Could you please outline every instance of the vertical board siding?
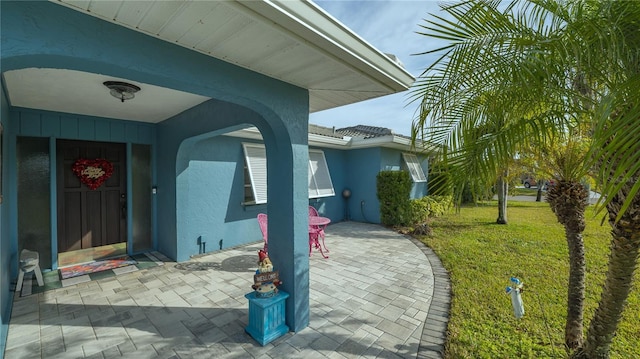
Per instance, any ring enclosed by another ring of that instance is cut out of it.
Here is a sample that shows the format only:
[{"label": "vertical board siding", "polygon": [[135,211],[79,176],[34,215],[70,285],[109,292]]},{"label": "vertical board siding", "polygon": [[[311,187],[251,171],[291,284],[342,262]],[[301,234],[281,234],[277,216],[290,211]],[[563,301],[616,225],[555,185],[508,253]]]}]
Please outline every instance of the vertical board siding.
[{"label": "vertical board siding", "polygon": [[20,116],[20,123],[18,128],[21,134],[25,136],[39,136],[41,132],[41,120],[39,115],[34,113],[22,113]]},{"label": "vertical board siding", "polygon": [[125,138],[125,127],[123,123],[119,122],[114,122],[110,123],[110,136],[113,138]]},{"label": "vertical board siding", "polygon": [[60,130],[61,128],[60,136],[56,137],[71,139],[79,139],[78,128],[78,119],[76,118],[64,116],[60,118]]},{"label": "vertical board siding", "polygon": [[138,134],[137,142],[147,144],[153,143],[154,134],[153,127],[149,126],[137,126],[137,136]]},{"label": "vertical board siding", "polygon": [[134,123],[126,123],[125,126],[125,137],[123,142],[137,142],[139,137],[138,134],[138,125]]},{"label": "vertical board siding", "polygon": [[155,135],[155,124],[143,123],[86,116],[72,116],[52,112],[21,109],[14,109],[12,113],[18,122],[18,136],[47,137],[93,141],[147,144],[153,144]]},{"label": "vertical board siding", "polygon": [[58,137],[60,133],[60,128],[61,124],[57,116],[50,114],[43,114],[41,118],[41,136],[46,137]]},{"label": "vertical board siding", "polygon": [[105,121],[99,121],[95,122],[95,136],[96,140],[101,141],[107,141],[111,140],[112,135],[110,123]]},{"label": "vertical board siding", "polygon": [[90,119],[89,120],[79,121],[78,124],[78,136],[80,140],[94,140],[96,136],[94,135],[96,134],[95,127],[95,121]]}]

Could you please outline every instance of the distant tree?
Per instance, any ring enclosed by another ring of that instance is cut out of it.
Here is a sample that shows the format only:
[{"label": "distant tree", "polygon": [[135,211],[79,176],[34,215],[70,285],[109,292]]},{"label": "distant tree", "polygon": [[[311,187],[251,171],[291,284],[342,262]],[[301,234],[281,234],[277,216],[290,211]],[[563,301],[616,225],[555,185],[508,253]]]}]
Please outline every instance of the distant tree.
[{"label": "distant tree", "polygon": [[508,187],[509,183],[508,178],[509,175],[508,170],[504,170],[503,172],[499,174],[496,184],[496,188],[498,201],[498,217],[496,221],[497,224],[507,224],[507,203]]}]

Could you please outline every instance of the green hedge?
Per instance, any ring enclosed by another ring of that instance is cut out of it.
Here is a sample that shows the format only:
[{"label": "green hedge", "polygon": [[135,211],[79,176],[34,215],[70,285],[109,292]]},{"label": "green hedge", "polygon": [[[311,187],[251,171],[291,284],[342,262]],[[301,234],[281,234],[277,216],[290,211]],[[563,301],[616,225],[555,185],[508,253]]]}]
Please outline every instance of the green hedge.
[{"label": "green hedge", "polygon": [[384,225],[391,226],[400,226],[410,224],[412,217],[411,212],[410,193],[412,184],[409,172],[405,171],[380,171],[377,176],[377,196],[380,202],[380,211],[381,221]]},{"label": "green hedge", "polygon": [[391,226],[410,226],[427,223],[428,218],[440,216],[444,214],[451,208],[452,202],[452,195],[432,195],[423,197],[419,199],[410,200],[410,193],[412,185],[410,174],[406,171],[381,171],[377,176],[377,195],[380,202],[380,209],[381,221],[384,225]]}]

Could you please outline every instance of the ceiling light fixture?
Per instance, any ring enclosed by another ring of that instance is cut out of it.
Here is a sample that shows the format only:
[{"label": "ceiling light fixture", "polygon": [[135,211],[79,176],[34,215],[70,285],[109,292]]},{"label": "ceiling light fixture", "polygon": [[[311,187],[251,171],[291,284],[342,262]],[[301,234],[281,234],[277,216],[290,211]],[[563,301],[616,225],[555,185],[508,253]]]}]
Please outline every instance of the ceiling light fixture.
[{"label": "ceiling light fixture", "polygon": [[105,81],[103,84],[110,89],[110,94],[114,97],[120,99],[122,103],[126,100],[129,100],[135,97],[136,92],[140,91],[140,87],[129,83],[117,81]]}]

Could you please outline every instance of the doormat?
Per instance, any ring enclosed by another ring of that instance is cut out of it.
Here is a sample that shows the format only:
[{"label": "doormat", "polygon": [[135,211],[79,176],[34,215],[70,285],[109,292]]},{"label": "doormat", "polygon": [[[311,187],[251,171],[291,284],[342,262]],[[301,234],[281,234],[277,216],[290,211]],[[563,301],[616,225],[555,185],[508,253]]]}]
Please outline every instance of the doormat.
[{"label": "doormat", "polygon": [[59,269],[61,279],[67,279],[80,276],[108,270],[137,264],[137,261],[128,256],[119,257],[96,261],[67,267]]},{"label": "doormat", "polygon": [[[115,273],[114,269],[95,273],[90,273],[84,277],[80,276],[63,280],[59,269],[52,271],[47,271],[43,272],[44,286],[39,286],[33,272],[25,274],[22,289],[20,293],[20,297],[30,296],[28,295],[36,294],[94,280],[98,280],[118,275],[123,273]],[[131,256],[136,265],[126,266],[115,269],[118,271],[128,272],[128,268],[132,271],[151,269],[158,266],[162,266],[167,262],[172,262],[171,259],[156,251],[137,254]]]}]

